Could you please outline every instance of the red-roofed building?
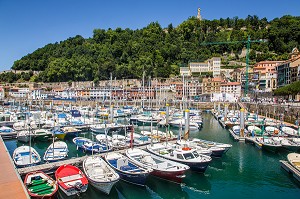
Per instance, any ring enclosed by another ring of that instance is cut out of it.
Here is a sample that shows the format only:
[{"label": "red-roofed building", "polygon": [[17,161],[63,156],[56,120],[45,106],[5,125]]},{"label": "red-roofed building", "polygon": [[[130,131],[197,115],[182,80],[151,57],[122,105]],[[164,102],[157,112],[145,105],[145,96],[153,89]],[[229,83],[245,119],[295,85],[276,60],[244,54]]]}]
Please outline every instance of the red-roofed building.
[{"label": "red-roofed building", "polygon": [[240,97],[241,95],[241,83],[239,82],[222,82],[220,87],[221,93],[226,93],[231,94],[235,97]]}]

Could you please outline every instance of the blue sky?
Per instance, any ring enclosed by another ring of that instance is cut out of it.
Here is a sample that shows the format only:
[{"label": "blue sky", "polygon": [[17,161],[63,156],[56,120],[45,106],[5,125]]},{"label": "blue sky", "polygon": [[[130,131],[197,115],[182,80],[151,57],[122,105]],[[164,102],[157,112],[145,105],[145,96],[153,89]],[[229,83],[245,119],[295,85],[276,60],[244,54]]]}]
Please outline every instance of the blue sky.
[{"label": "blue sky", "polygon": [[85,38],[91,37],[94,28],[106,29],[110,28],[114,29],[118,27],[124,28],[137,29],[143,28],[152,22],[156,22],[160,23],[162,27],[167,27],[171,23],[176,26],[191,16],[197,16],[197,7],[201,8],[202,17],[208,20],[238,16],[240,18],[245,18],[248,14],[252,15],[256,15],[260,18],[266,17],[269,20],[289,14],[295,16],[299,16],[300,10],[300,0],[253,0],[249,1],[235,0],[140,0],[0,0],[0,71],[6,70],[10,69],[15,61],[32,52],[38,48],[42,47],[49,43],[58,42],[77,35],[81,35]]}]

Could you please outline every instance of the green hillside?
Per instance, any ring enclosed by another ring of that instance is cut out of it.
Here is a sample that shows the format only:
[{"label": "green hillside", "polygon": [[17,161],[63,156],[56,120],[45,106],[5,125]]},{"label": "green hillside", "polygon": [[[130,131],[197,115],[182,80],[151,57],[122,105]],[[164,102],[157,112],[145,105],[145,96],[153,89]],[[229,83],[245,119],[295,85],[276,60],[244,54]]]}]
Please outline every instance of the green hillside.
[{"label": "green hillside", "polygon": [[12,69],[21,70],[42,71],[38,75],[30,76],[34,73],[24,75],[18,74],[14,75],[8,74],[1,74],[0,81],[12,82],[13,81],[59,82],[74,81],[96,81],[108,79],[111,72],[116,79],[129,78],[141,78],[144,69],[147,76],[158,77],[166,77],[178,75],[180,66],[187,66],[189,61],[201,60],[205,60],[214,56],[220,56],[224,54],[233,52],[236,55],[228,58],[233,60],[238,58],[238,54],[246,44],[242,43],[204,46],[200,43],[207,42],[230,41],[240,41],[247,40],[247,36],[250,35],[252,40],[265,39],[269,42],[251,44],[251,49],[250,58],[252,61],[271,60],[282,60],[288,58],[288,54],[295,47],[299,48],[300,36],[300,17],[289,16],[285,16],[268,21],[266,18],[260,19],[256,16],[249,16],[245,19],[233,18],[214,20],[206,20],[200,21],[193,16],[176,27],[171,24],[165,29],[158,22],[152,23],[144,28],[136,30],[118,28],[114,30],[95,29],[93,32],[93,37],[86,39],[79,35],[53,44],[49,44],[23,57],[15,62]]}]

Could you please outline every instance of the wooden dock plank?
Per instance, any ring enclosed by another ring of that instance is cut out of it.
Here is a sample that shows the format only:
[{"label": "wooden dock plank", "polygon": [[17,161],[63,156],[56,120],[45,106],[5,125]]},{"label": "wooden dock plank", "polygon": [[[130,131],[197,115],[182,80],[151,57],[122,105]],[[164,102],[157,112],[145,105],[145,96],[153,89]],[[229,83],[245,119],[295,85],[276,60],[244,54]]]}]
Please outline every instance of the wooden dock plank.
[{"label": "wooden dock plank", "polygon": [[11,160],[10,155],[6,148],[2,138],[0,138],[0,168],[1,166],[0,175],[0,198],[10,198],[25,199],[30,198],[24,186],[22,181],[17,172],[15,169],[14,164]]},{"label": "wooden dock plank", "polygon": [[287,172],[292,173],[293,177],[295,177],[300,183],[300,172],[295,168],[287,161],[280,160],[281,165],[282,169],[283,167]]}]

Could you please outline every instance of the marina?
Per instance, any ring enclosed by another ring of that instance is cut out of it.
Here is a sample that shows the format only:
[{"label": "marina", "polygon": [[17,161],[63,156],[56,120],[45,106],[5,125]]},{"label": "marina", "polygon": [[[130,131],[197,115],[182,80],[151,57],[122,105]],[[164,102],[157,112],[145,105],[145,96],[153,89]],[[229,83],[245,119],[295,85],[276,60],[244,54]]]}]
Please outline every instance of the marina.
[{"label": "marina", "polygon": [[[186,172],[181,184],[172,183],[150,175],[147,179],[145,187],[140,187],[121,181],[115,184],[109,195],[104,194],[89,186],[86,192],[81,194],[80,198],[97,198],[101,197],[106,198],[138,198],[142,197],[147,198],[219,198],[224,196],[234,198],[253,198],[264,196],[262,197],[282,198],[280,197],[298,198],[300,191],[300,184],[294,177],[287,172],[281,169],[282,161],[280,160],[285,160],[289,151],[285,150],[281,150],[275,153],[267,151],[261,150],[255,146],[255,139],[249,137],[245,137],[245,141],[238,142],[232,136],[229,130],[222,127],[215,117],[208,113],[202,113],[203,117],[203,128],[199,130],[190,132],[190,138],[198,138],[231,144],[232,146],[227,153],[220,158],[213,158],[205,172],[201,173],[190,171]],[[81,167],[86,155],[92,155],[76,149],[76,145],[70,139],[66,139],[69,149],[69,155],[68,159],[58,162],[42,164],[26,168],[18,168],[18,172],[22,176],[31,171],[38,170],[42,170],[52,175],[56,168],[64,164],[73,164]],[[17,140],[13,139],[4,141],[8,151],[11,155],[15,148],[22,145]],[[32,146],[42,155],[47,148],[49,144],[44,142],[33,142]],[[150,130],[151,126],[139,126],[134,128],[136,133],[145,130]],[[90,131],[82,131],[79,136],[92,138]],[[65,194],[58,190],[58,198],[65,198]],[[171,128],[175,135],[179,133],[181,129]],[[244,192],[232,192],[232,188],[242,190]],[[137,148],[145,149],[146,145]],[[172,188],[173,192],[165,191]],[[118,152],[124,153],[125,149]],[[164,132],[164,128],[158,128]],[[293,172],[292,168],[289,172]],[[98,156],[103,156],[103,153]]]}]

